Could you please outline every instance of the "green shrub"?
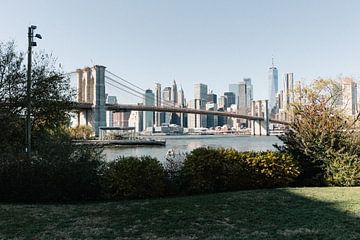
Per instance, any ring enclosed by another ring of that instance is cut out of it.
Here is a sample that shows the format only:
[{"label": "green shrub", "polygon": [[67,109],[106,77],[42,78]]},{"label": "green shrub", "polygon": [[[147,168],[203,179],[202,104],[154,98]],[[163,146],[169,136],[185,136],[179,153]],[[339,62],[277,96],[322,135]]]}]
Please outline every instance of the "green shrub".
[{"label": "green shrub", "polygon": [[147,156],[141,157],[121,157],[109,163],[105,171],[103,184],[106,196],[110,199],[131,199],[135,198],[158,197],[164,195],[165,185],[165,174],[164,169],[160,162],[157,159]]},{"label": "green shrub", "polygon": [[[85,146],[64,145],[59,146],[52,145],[51,152],[49,149],[49,154],[44,154],[36,153],[30,161],[24,157],[12,158],[0,158],[0,201],[15,202],[47,202],[74,201],[95,200],[101,198],[101,192],[100,177],[102,173],[103,162],[101,158],[101,151]],[[48,146],[42,146],[44,152]]]},{"label": "green shrub", "polygon": [[243,159],[248,167],[256,172],[255,186],[260,187],[284,187],[289,185],[298,176],[300,172],[293,158],[288,154],[270,151],[265,152],[249,153],[240,153],[240,155],[249,155]]},{"label": "green shrub", "polygon": [[187,157],[184,162],[183,173],[185,180],[188,193],[203,193],[225,191],[231,191],[243,189],[250,189],[268,187],[283,187],[287,186],[298,176],[299,172],[297,165],[291,156],[276,152],[239,152],[233,149],[198,148],[192,151]]},{"label": "green shrub", "polygon": [[326,174],[325,178],[326,182],[332,185],[339,186],[356,186],[360,185],[360,158],[355,155],[351,155],[347,153],[342,154],[335,154],[332,159],[326,168]]},{"label": "green shrub", "polygon": [[226,191],[231,183],[230,168],[232,171],[236,171],[236,166],[230,166],[232,163],[236,165],[236,161],[227,161],[221,151],[211,148],[199,148],[194,150],[189,154],[188,154],[184,162],[183,175],[188,193],[202,193],[213,192]]}]

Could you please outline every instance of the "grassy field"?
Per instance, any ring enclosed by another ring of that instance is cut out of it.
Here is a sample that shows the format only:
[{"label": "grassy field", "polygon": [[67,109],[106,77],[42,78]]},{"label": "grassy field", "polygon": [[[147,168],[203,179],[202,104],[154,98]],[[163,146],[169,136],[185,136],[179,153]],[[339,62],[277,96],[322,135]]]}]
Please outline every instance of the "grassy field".
[{"label": "grassy field", "polygon": [[360,239],[360,188],[305,188],[293,189],[260,190],[174,198],[85,204],[55,205],[40,205],[0,204],[0,239]]}]

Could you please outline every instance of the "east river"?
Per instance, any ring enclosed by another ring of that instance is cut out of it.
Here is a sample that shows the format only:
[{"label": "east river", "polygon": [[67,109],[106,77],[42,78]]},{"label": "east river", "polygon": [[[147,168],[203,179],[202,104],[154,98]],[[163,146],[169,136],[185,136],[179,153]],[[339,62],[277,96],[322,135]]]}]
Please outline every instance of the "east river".
[{"label": "east river", "polygon": [[189,152],[193,149],[206,146],[213,147],[233,148],[240,151],[256,151],[275,150],[272,144],[281,144],[281,141],[275,136],[249,136],[219,135],[185,135],[181,136],[168,136],[164,137],[166,140],[166,146],[147,146],[119,147],[105,148],[104,153],[107,160],[110,161],[120,156],[136,156],[149,155],[163,161],[169,149],[172,149],[176,154]]}]

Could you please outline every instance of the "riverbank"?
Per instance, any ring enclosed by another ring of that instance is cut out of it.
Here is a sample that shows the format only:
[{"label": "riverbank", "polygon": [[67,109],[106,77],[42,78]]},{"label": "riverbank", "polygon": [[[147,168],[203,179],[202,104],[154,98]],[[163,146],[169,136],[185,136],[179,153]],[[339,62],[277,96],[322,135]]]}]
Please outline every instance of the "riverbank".
[{"label": "riverbank", "polygon": [[360,188],[291,188],[258,190],[172,198],[99,203],[61,205],[61,204],[36,205],[0,204],[0,239],[281,239],[360,239]]}]

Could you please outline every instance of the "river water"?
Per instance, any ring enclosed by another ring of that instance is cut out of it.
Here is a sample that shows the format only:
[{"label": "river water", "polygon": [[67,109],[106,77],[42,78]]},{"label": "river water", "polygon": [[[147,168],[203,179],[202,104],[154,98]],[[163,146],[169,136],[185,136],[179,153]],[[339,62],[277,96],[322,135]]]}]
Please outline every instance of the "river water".
[{"label": "river water", "polygon": [[105,157],[109,161],[113,160],[119,156],[138,156],[149,155],[163,161],[165,160],[165,156],[169,149],[173,149],[176,154],[189,152],[193,149],[206,146],[213,147],[233,148],[240,151],[256,151],[275,150],[272,144],[281,144],[281,141],[275,136],[250,136],[220,135],[185,135],[181,136],[166,136],[166,146],[143,146],[121,147],[104,148]]}]

